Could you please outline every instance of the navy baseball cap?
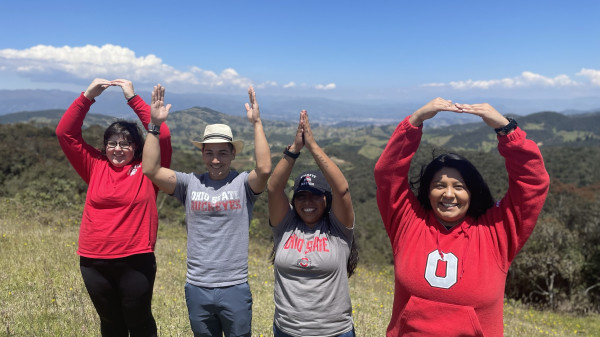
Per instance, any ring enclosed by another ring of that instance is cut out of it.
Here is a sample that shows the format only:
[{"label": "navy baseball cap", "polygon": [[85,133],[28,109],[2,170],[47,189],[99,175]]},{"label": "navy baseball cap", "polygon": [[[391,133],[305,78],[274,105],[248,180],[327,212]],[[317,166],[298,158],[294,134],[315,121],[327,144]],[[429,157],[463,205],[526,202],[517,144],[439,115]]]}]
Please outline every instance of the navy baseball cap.
[{"label": "navy baseball cap", "polygon": [[302,191],[307,191],[313,194],[318,195],[331,194],[331,189],[325,178],[324,174],[319,170],[310,170],[302,173],[295,179],[294,190],[294,196],[298,193]]}]

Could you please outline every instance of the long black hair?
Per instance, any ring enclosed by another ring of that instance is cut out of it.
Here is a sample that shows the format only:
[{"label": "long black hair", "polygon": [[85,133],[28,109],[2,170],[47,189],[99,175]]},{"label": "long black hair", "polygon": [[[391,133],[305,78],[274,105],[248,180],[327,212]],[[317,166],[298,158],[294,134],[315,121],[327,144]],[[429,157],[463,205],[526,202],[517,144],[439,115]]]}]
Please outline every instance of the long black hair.
[{"label": "long black hair", "polygon": [[119,120],[114,122],[105,130],[103,142],[104,146],[101,151],[106,156],[106,147],[109,139],[114,135],[121,135],[129,142],[135,144],[135,150],[134,154],[133,161],[141,160],[143,151],[143,146],[144,140],[142,136],[142,132],[137,123],[123,120]]},{"label": "long black hair", "polygon": [[411,181],[411,187],[417,190],[417,197],[422,207],[428,210],[432,209],[429,197],[431,181],[439,170],[445,167],[456,169],[461,175],[469,192],[471,193],[469,209],[466,214],[476,219],[487,211],[486,210],[493,206],[494,200],[487,184],[479,172],[473,164],[463,156],[453,153],[446,153],[437,156],[427,165],[422,166],[419,176],[415,181]]}]

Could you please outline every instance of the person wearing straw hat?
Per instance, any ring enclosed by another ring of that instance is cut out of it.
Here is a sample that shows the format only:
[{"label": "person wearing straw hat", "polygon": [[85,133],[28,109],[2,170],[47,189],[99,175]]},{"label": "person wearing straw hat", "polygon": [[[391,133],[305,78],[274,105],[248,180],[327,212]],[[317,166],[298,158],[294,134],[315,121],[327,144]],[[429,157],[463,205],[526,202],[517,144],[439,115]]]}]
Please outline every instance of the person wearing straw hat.
[{"label": "person wearing straw hat", "polygon": [[264,191],[271,172],[271,160],[270,151],[263,128],[254,90],[251,86],[248,91],[250,104],[246,103],[247,116],[254,129],[256,166],[252,171],[236,172],[230,165],[245,144],[240,140],[234,140],[231,128],[224,124],[207,125],[202,139],[191,143],[202,150],[202,158],[207,170],[204,174],[178,172],[160,166],[160,150],[158,140],[158,128],[167,118],[171,104],[164,105],[164,90],[152,96],[151,115],[154,131],[146,139],[143,156],[143,171],[162,191],[175,197],[185,206],[187,233],[187,268],[185,292],[190,322],[194,336],[241,336],[251,336],[252,298],[248,283],[248,253],[249,227],[253,206],[259,195]]}]

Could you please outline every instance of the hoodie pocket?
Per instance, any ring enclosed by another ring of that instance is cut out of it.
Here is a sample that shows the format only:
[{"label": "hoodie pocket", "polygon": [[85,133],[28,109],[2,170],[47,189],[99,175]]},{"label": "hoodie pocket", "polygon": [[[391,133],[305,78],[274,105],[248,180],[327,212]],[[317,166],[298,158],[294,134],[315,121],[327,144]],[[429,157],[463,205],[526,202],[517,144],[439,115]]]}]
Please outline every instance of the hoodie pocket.
[{"label": "hoodie pocket", "polygon": [[412,296],[406,305],[400,317],[400,335],[405,336],[473,336],[484,337],[480,323],[473,307],[437,302],[424,299]]}]

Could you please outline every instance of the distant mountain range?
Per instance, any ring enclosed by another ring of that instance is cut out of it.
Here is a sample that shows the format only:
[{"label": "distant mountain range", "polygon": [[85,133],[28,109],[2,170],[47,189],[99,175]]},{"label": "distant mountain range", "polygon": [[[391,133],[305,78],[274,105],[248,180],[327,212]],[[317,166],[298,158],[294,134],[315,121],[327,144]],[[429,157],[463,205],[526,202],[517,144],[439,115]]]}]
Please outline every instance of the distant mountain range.
[{"label": "distant mountain range", "polygon": [[[519,126],[527,132],[530,138],[544,146],[572,146],[583,147],[600,145],[600,110],[599,112],[568,115],[552,112],[541,112],[517,117]],[[382,144],[386,143],[399,121],[383,124],[340,123],[330,124],[311,120],[311,125],[316,138],[323,140],[323,145],[332,144],[345,144],[353,147],[356,152],[373,159],[380,154]],[[193,107],[185,110],[171,111],[167,122],[171,131],[173,143],[189,145],[189,140],[199,138],[207,124],[224,123],[232,127],[235,137],[253,143],[253,129],[245,116],[227,114],[210,109]],[[497,142],[492,130],[479,119],[474,122],[439,126],[431,123],[440,117],[436,116],[425,124],[426,131],[422,142],[439,147],[458,149],[488,151],[496,147]],[[57,109],[13,113],[0,116],[0,124],[30,123],[52,126],[56,125],[65,111]],[[298,122],[263,118],[264,127],[269,143],[277,148],[283,148],[294,136]],[[84,121],[84,127],[98,125],[103,128],[115,120],[116,116],[88,113]],[[138,120],[132,112],[127,119]],[[250,156],[252,150],[249,146],[246,150]],[[130,110],[126,105],[124,111]],[[456,115],[448,112],[448,116]]]},{"label": "distant mountain range", "polygon": [[[299,110],[308,109],[311,120],[325,124],[344,126],[395,123],[427,102],[381,103],[372,102],[360,103],[319,98],[261,96],[259,91],[258,98],[263,118],[272,120],[291,121],[297,120]],[[57,90],[0,90],[0,116],[20,112],[65,110],[79,93]],[[483,98],[478,101],[491,103],[497,110],[507,114],[524,115],[544,111],[553,111],[568,115],[600,111],[600,97],[593,98],[540,100],[488,99]],[[244,104],[249,99],[243,94],[234,96],[199,94],[174,94],[167,92],[166,100],[173,105],[173,110],[183,110],[193,108],[205,108],[236,116],[245,116]],[[91,113],[123,118],[130,118],[134,117],[127,105],[121,91],[106,91],[91,108]],[[473,116],[450,114],[442,114],[433,121],[437,126],[475,122],[479,119]],[[149,93],[138,93],[149,103]]]}]

